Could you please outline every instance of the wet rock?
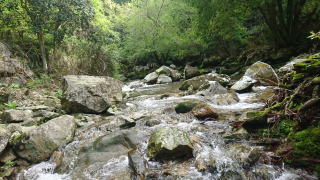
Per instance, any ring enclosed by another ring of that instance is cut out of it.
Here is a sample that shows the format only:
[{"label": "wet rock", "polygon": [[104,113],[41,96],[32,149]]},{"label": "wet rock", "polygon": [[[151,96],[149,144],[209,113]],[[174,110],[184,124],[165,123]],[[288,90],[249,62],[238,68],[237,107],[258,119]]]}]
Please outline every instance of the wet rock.
[{"label": "wet rock", "polygon": [[0,59],[5,58],[10,58],[11,54],[10,50],[8,48],[5,44],[0,42]]},{"label": "wet rock", "polygon": [[197,93],[198,94],[204,96],[212,96],[218,94],[223,94],[228,93],[228,90],[222,86],[221,86],[219,82],[215,81],[209,81],[209,87],[206,88],[203,84],[199,89],[199,90],[206,89]]},{"label": "wet rock", "polygon": [[193,77],[198,76],[201,74],[198,68],[197,67],[193,67],[189,65],[186,65],[184,69],[184,77],[185,79],[189,79]]},{"label": "wet rock", "polygon": [[229,134],[224,135],[224,138],[228,140],[237,141],[245,140],[249,139],[250,136],[246,129],[242,128],[239,129],[233,132],[227,133]]},{"label": "wet rock", "polygon": [[145,125],[149,127],[152,127],[160,124],[162,122],[159,120],[155,119],[151,119],[147,121],[146,121]]},{"label": "wet rock", "polygon": [[242,180],[244,179],[239,172],[238,172],[234,170],[225,170],[227,171],[223,171],[220,178],[218,179],[223,180]]},{"label": "wet rock", "polygon": [[122,101],[122,88],[121,82],[110,77],[103,77],[87,76],[81,75],[83,76],[68,75],[70,76],[64,76],[63,87],[63,96],[62,103],[63,109],[70,113],[74,113],[78,112],[85,113],[101,113],[107,110],[110,106]]},{"label": "wet rock", "polygon": [[210,74],[207,74],[195,77],[187,80],[183,82],[181,86],[179,88],[180,90],[185,91],[191,88],[189,87],[193,87],[192,88],[191,90],[195,91],[200,90],[204,90],[210,87],[210,85],[209,81],[216,81],[221,84],[224,85],[228,84],[230,81],[230,77],[226,75],[213,73],[208,73]]},{"label": "wet rock", "polygon": [[168,76],[164,74],[163,74],[159,75],[159,76],[157,80],[157,84],[162,84],[171,83],[172,81],[172,79]]},{"label": "wet rock", "polygon": [[253,79],[252,78],[247,76],[244,76],[232,86],[231,89],[236,91],[237,92],[242,93],[251,91],[251,89],[257,81]]},{"label": "wet rock", "polygon": [[145,164],[147,164],[147,160],[144,159],[143,155],[139,153],[136,151],[131,151],[133,152],[129,152],[128,155],[129,166],[131,170],[131,175],[132,173],[131,179],[135,179],[140,180],[138,179],[142,180],[145,179],[145,173],[146,169]]},{"label": "wet rock", "polygon": [[73,138],[76,126],[75,121],[73,117],[68,115],[65,115],[51,120],[46,123],[32,129],[20,135],[23,137],[17,138],[13,138],[17,140],[14,144],[14,150],[18,155],[18,156],[27,160],[31,162],[39,162],[44,160],[50,157],[51,153],[59,147],[66,144],[72,140]]},{"label": "wet rock", "polygon": [[[139,174],[143,171],[140,162],[133,156],[138,155],[134,152],[136,149],[138,144],[145,139],[145,135],[143,132],[134,130],[123,130],[114,132],[98,138],[93,142],[88,144],[81,148],[79,155],[75,163],[75,168],[71,175],[75,179],[86,179],[90,178],[101,179],[129,179],[132,174],[132,168],[130,171],[129,167],[133,165],[136,170]],[[70,163],[66,160],[63,160],[62,168]],[[131,156],[128,157],[129,152]],[[106,166],[107,163],[110,166]]]},{"label": "wet rock", "polygon": [[261,154],[259,149],[255,147],[251,147],[247,145],[241,144],[233,144],[229,147],[229,151],[232,153],[232,157],[239,161],[239,162],[243,164],[243,166],[249,166],[249,167],[255,164],[259,159]]},{"label": "wet rock", "polygon": [[206,104],[199,104],[197,105],[192,109],[192,113],[197,119],[202,120],[206,120],[217,119],[218,117],[218,115],[212,107]]},{"label": "wet rock", "polygon": [[185,132],[176,128],[168,127],[163,127],[156,130],[152,133],[148,142],[148,156],[156,160],[168,160],[173,159],[189,158],[193,156],[192,153],[193,148],[188,134]]},{"label": "wet rock", "polygon": [[225,94],[219,94],[215,95],[211,98],[210,99],[214,104],[221,105],[229,105],[238,103],[240,100],[237,94],[236,93],[231,91],[232,92],[229,92]]},{"label": "wet rock", "polygon": [[33,115],[31,110],[19,110],[12,109],[8,110],[5,110],[1,116],[2,121],[10,123],[17,123],[21,122],[28,121],[32,120]]},{"label": "wet rock", "polygon": [[210,171],[214,171],[216,168],[216,158],[213,154],[212,149],[211,151],[210,147],[204,146],[205,147],[200,146],[196,149],[198,149],[196,153],[195,162],[195,167],[196,167],[198,171],[205,171],[209,170]]},{"label": "wet rock", "polygon": [[144,82],[149,83],[147,84],[152,84],[156,83],[159,76],[156,72],[153,72],[149,74],[144,78]]},{"label": "wet rock", "polygon": [[268,113],[265,111],[251,111],[246,113],[245,121],[242,125],[246,130],[251,131],[257,129],[259,129],[264,128],[268,126],[268,119],[266,115]]},{"label": "wet rock", "polygon": [[1,125],[0,128],[0,152],[1,154],[6,147],[9,141],[11,134],[9,130],[3,125]]},{"label": "wet rock", "polygon": [[190,101],[186,101],[186,102],[179,103],[175,108],[176,113],[186,113],[191,111],[191,110],[198,104]]}]

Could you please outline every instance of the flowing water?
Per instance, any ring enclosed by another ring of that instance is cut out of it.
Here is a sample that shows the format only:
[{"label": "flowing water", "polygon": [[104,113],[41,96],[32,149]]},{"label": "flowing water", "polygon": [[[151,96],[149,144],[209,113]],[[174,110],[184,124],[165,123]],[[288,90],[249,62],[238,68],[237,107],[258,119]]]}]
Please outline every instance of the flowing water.
[{"label": "flowing water", "polygon": [[[256,145],[249,140],[241,139],[231,142],[224,136],[232,131],[231,122],[237,121],[246,111],[263,108],[264,104],[254,101],[255,93],[238,94],[241,102],[226,106],[221,106],[211,103],[206,97],[195,95],[186,95],[178,90],[180,83],[175,83],[163,85],[146,85],[139,81],[135,81],[124,86],[123,91],[127,94],[124,104],[119,106],[117,112],[114,116],[82,115],[78,119],[79,127],[75,135],[74,141],[56,151],[49,161],[40,163],[19,174],[18,179],[33,180],[57,180],[86,179],[90,180],[101,179],[139,179],[139,174],[143,173],[147,179],[261,179],[291,180],[296,179],[317,179],[303,170],[290,168],[285,165],[273,164],[270,157],[274,153],[266,151],[266,147]],[[156,129],[164,126],[176,127],[187,132],[199,142],[194,148],[194,158],[184,161],[171,161],[163,163],[152,161],[146,156],[147,144],[150,133]],[[199,121],[190,114],[177,114],[174,109],[175,105],[186,100],[206,102],[215,108],[220,118],[214,121]],[[246,156],[251,149],[257,149],[262,152],[260,160],[252,166],[244,163],[238,159]],[[203,162],[209,162],[214,158],[214,168],[199,172],[195,164],[199,159]],[[237,146],[249,149],[248,151],[239,151]],[[132,151],[134,151],[133,155],[128,156]]]}]

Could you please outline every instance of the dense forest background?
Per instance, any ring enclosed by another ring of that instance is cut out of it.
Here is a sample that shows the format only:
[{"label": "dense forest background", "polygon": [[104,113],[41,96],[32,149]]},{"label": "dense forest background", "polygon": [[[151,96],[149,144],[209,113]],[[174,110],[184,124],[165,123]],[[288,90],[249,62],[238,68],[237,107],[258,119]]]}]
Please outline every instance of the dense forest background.
[{"label": "dense forest background", "polygon": [[263,60],[275,64],[279,63],[301,53],[313,51],[319,48],[319,42],[309,38],[312,31],[317,32],[320,28],[320,0],[314,0],[163,0],[52,0],[0,0],[0,41],[5,42],[17,56],[22,57],[34,69],[51,73],[72,74],[111,75],[118,78],[123,78],[120,73],[130,78],[142,77],[146,74],[143,70],[150,69],[163,65],[174,64],[181,67],[187,64],[198,66],[204,71],[215,66],[222,66],[224,73],[229,74],[241,70],[241,66],[257,60]]}]

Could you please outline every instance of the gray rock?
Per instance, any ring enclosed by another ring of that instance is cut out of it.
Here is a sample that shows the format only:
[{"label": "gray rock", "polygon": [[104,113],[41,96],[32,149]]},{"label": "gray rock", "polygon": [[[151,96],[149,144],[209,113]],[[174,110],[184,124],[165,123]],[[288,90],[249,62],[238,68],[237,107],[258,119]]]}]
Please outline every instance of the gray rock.
[{"label": "gray rock", "polygon": [[101,113],[107,110],[110,106],[122,101],[122,88],[121,82],[117,80],[110,77],[82,76],[68,75],[70,76],[64,76],[63,89],[63,94],[62,105],[64,110],[71,113],[81,112],[82,113]]},{"label": "gray rock", "polygon": [[[221,86],[219,82],[215,81],[209,81],[209,87],[205,90],[198,92],[197,94],[205,96],[211,96],[219,94],[223,94],[228,93],[228,90],[222,86]],[[203,89],[206,87],[201,87],[198,89]]]},{"label": "gray rock", "polygon": [[158,75],[164,74],[168,76],[171,76],[171,73],[172,69],[166,66],[162,66],[155,71]]},{"label": "gray rock", "polygon": [[200,74],[200,72],[198,68],[197,67],[193,67],[189,65],[186,65],[184,69],[184,78],[187,79],[194,78],[192,77],[199,76]]},{"label": "gray rock", "polygon": [[233,158],[237,160],[245,166],[249,165],[250,166],[254,165],[259,159],[261,154],[258,148],[254,147],[251,147],[247,145],[241,144],[233,144],[229,147],[229,151],[231,152]]},{"label": "gray rock", "polygon": [[32,120],[33,114],[31,110],[18,110],[12,109],[10,110],[5,110],[1,116],[2,121],[12,123],[16,123],[28,121]]},{"label": "gray rock", "polygon": [[3,125],[0,125],[0,152],[1,154],[6,147],[9,141],[11,134],[9,130]]},{"label": "gray rock", "polygon": [[68,115],[65,115],[51,120],[46,123],[39,126],[31,130],[24,133],[23,137],[20,138],[19,141],[15,142],[14,150],[18,156],[27,160],[34,163],[42,161],[50,157],[54,150],[70,142],[73,138],[76,127],[75,121],[73,117]]},{"label": "gray rock", "polygon": [[156,83],[159,76],[156,72],[153,72],[149,74],[144,78],[144,82],[149,83],[147,84],[152,84]]},{"label": "gray rock", "polygon": [[172,79],[168,76],[164,74],[163,74],[159,75],[159,76],[157,80],[157,83],[160,84],[171,83],[172,81]]},{"label": "gray rock", "polygon": [[188,133],[185,132],[176,128],[168,127],[163,127],[158,129],[152,133],[148,142],[148,156],[156,160],[165,160],[172,159],[185,158],[189,158],[193,156],[192,154],[193,148]]},{"label": "gray rock", "polygon": [[251,91],[251,89],[257,81],[256,80],[251,78],[252,77],[244,76],[232,86],[231,89],[236,91],[237,92],[241,93]]},{"label": "gray rock", "polygon": [[7,46],[3,43],[0,42],[0,59],[5,58],[9,58],[11,55],[11,53]]},{"label": "gray rock", "polygon": [[199,90],[201,91],[209,88],[210,86],[210,81],[216,81],[223,85],[225,85],[229,83],[231,79],[230,78],[230,77],[226,75],[213,73],[208,73],[210,74],[207,74],[195,77],[191,79],[189,79],[183,82],[179,89],[185,91],[191,88],[192,86],[192,90],[195,91]]},{"label": "gray rock", "polygon": [[279,83],[279,79],[273,68],[269,65],[265,63],[258,61],[249,67],[246,71],[243,77],[230,88],[238,92],[243,92],[251,90],[252,86],[256,83],[259,83],[259,85],[270,86],[277,86]]},{"label": "gray rock", "polygon": [[[136,146],[143,140],[145,136],[142,132],[134,130],[122,130],[97,138],[94,142],[87,145],[80,150],[79,156],[75,163],[75,169],[73,170],[72,177],[75,179],[86,179],[90,178],[101,179],[130,179],[130,171],[129,167],[136,170],[135,175],[140,174],[143,169],[140,163],[136,160],[134,151],[137,147]],[[115,162],[127,163],[122,167],[116,166],[118,164],[114,163],[115,166],[106,167],[105,164],[109,162]],[[109,173],[103,173],[103,171],[107,171]],[[139,159],[143,161],[142,157]],[[89,173],[90,177],[87,177]]]},{"label": "gray rock", "polygon": [[235,92],[228,92],[224,94],[219,94],[215,95],[211,98],[210,99],[214,104],[221,105],[229,105],[238,103],[240,100],[238,96]]}]

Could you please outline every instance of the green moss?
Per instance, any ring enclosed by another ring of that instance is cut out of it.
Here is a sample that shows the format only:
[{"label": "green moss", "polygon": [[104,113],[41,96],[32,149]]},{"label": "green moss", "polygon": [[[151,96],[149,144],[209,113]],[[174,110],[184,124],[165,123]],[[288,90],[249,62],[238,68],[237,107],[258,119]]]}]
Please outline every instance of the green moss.
[{"label": "green moss", "polygon": [[211,69],[203,69],[205,68],[201,69],[198,71],[202,74],[210,73],[211,71]]},{"label": "green moss", "polygon": [[9,144],[17,145],[18,144],[25,139],[26,135],[25,133],[20,132],[20,134],[12,137],[9,142],[11,143]]},{"label": "green moss", "polygon": [[318,77],[320,76],[316,77],[312,80],[312,84],[320,84],[320,77]]},{"label": "green moss", "polygon": [[297,81],[302,79],[306,76],[305,75],[304,73],[299,73],[294,75],[292,80],[295,81]]},{"label": "green moss", "polygon": [[298,157],[300,158],[305,157],[319,159],[320,157],[320,128],[316,127],[318,128],[309,128],[290,135],[289,140],[293,142],[294,142],[293,147],[293,153],[294,157]]},{"label": "green moss", "polygon": [[187,101],[185,102],[180,103],[175,107],[175,111],[178,113],[186,113],[191,111],[197,104],[189,101]]},{"label": "green moss", "polygon": [[248,119],[247,121],[243,123],[243,127],[249,131],[253,130],[254,129],[259,129],[266,128],[268,124],[267,121],[267,115],[269,112],[269,110],[267,109],[263,111],[252,111],[247,113],[247,117]]}]

